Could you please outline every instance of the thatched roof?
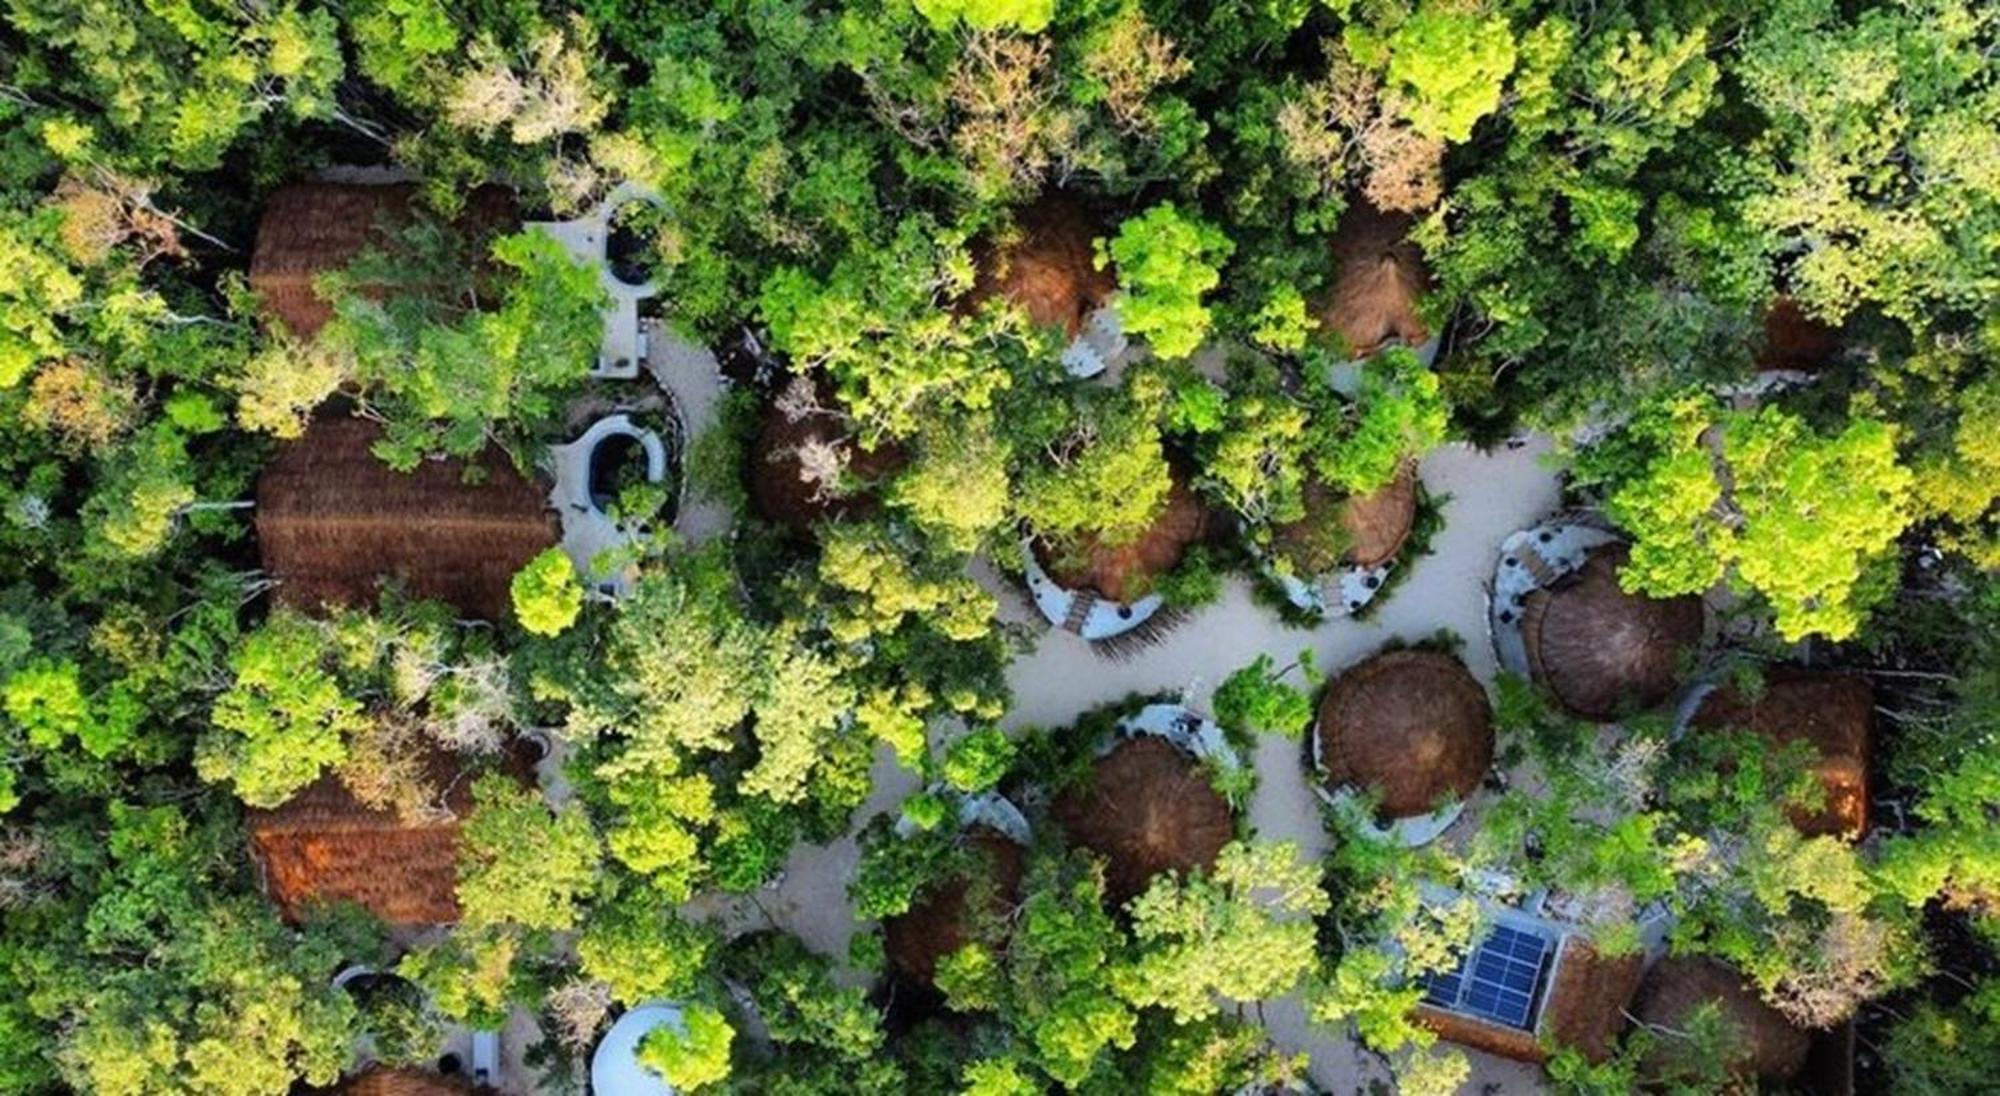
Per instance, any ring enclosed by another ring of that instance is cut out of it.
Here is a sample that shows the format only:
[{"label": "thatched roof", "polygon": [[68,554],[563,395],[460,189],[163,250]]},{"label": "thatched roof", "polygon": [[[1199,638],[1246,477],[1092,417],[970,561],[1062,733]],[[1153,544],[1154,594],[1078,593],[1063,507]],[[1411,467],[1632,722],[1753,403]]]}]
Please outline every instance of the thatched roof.
[{"label": "thatched roof", "polygon": [[1430,275],[1419,248],[1407,237],[1415,222],[1407,215],[1386,213],[1358,198],[1344,212],[1329,244],[1334,269],[1332,285],[1315,304],[1314,312],[1325,333],[1337,335],[1355,358],[1368,356],[1394,340],[1416,346],[1426,342],[1430,335],[1416,307],[1430,287]]},{"label": "thatched roof", "polygon": [[1125,741],[1095,762],[1089,780],[1064,792],[1056,800],[1052,813],[1070,840],[1104,857],[1107,896],[1119,907],[1143,891],[1159,873],[1212,867],[1218,854],[1235,834],[1229,803],[1215,790],[1200,762],[1163,739],[1143,735]]},{"label": "thatched roof", "polygon": [[1767,677],[1763,693],[1754,700],[1732,686],[1718,688],[1705,697],[1691,720],[1694,726],[1706,729],[1730,728],[1763,734],[1782,746],[1798,742],[1810,744],[1818,754],[1815,770],[1825,790],[1825,807],[1819,811],[1794,811],[1793,824],[1809,835],[1860,836],[1868,825],[1868,782],[1874,707],[1873,690],[1865,680],[1852,676],[1779,669]]},{"label": "thatched roof", "polygon": [[477,1091],[474,1085],[461,1076],[449,1076],[426,1070],[376,1066],[345,1080],[332,1090],[335,1096],[466,1096]]},{"label": "thatched roof", "polygon": [[1436,651],[1402,650],[1378,654],[1346,670],[1330,685],[1320,705],[1316,727],[1326,782],[1332,789],[1351,786],[1380,792],[1380,814],[1389,820],[1426,814],[1448,799],[1464,800],[1476,790],[1492,762],[1495,741],[1490,708],[1483,688],[1456,658]]},{"label": "thatched roof", "polygon": [[1625,1023],[1624,1011],[1640,981],[1644,958],[1637,952],[1619,957],[1602,957],[1586,938],[1572,933],[1562,943],[1534,1033],[1523,1031],[1425,1005],[1417,1008],[1416,1019],[1445,1039],[1517,1060],[1540,1064],[1551,1055],[1543,1040],[1579,1050],[1592,1063],[1609,1059]]},{"label": "thatched roof", "polygon": [[1209,512],[1177,467],[1172,472],[1172,484],[1164,506],[1142,535],[1133,541],[1117,546],[1101,544],[1091,537],[1059,556],[1037,542],[1037,554],[1054,580],[1069,590],[1087,590],[1114,601],[1128,604],[1149,593],[1154,580],[1180,564],[1188,549],[1208,535]]},{"label": "thatched roof", "polygon": [[870,451],[852,441],[845,417],[836,412],[813,413],[793,421],[773,403],[767,403],[761,416],[758,434],[748,453],[746,474],[751,505],[761,518],[800,537],[809,537],[814,527],[828,521],[869,519],[880,509],[875,492],[863,488],[844,495],[825,494],[805,478],[800,453],[805,446],[831,445],[844,456],[846,470],[841,487],[852,481],[868,485],[892,476],[907,464],[907,455],[895,444],[885,443]]},{"label": "thatched roof", "polygon": [[1723,1054],[1727,1071],[1743,1077],[1781,1083],[1796,1077],[1805,1065],[1811,1037],[1759,997],[1735,970],[1708,958],[1669,958],[1658,961],[1643,981],[1633,1013],[1638,1021],[1654,1029],[1659,1041],[1641,1065],[1641,1076],[1665,1082],[1693,1068],[1686,1056],[1694,1052],[1696,1046],[1674,1034],[1684,1032],[1689,1019],[1706,1001],[1717,1004],[1728,1034]]},{"label": "thatched roof", "polygon": [[[323,776],[274,809],[247,809],[244,822],[253,859],[260,868],[266,892],[287,920],[297,922],[307,907],[316,902],[355,901],[391,925],[449,924],[459,919],[456,891],[460,822],[472,809],[471,787],[479,764],[440,750],[425,757],[425,782],[442,796],[422,818],[402,817],[396,811],[366,807],[333,772]],[[525,784],[531,780],[531,767],[524,756],[509,754],[502,769]]]},{"label": "thatched roof", "polygon": [[[318,275],[343,268],[367,248],[387,250],[394,245],[396,231],[411,220],[417,188],[408,184],[377,185],[302,183],[281,187],[266,199],[249,268],[249,286],[261,296],[265,312],[301,338],[311,338],[333,316],[331,305],[315,293],[311,284]],[[468,196],[466,207],[455,223],[464,232],[477,237],[515,228],[521,220],[512,193],[502,187],[480,187]]]},{"label": "thatched roof", "polygon": [[[1311,576],[1325,574],[1341,563],[1373,568],[1391,560],[1401,551],[1415,525],[1417,490],[1415,464],[1406,464],[1389,484],[1366,495],[1346,496],[1316,481],[1307,482],[1303,490],[1305,513],[1299,520],[1273,528],[1273,550],[1292,563],[1301,575]],[[1340,557],[1332,557],[1332,546],[1339,545]]]},{"label": "thatched roof", "polygon": [[[884,920],[884,942],[888,960],[900,974],[926,986],[934,979],[937,962],[968,943],[971,927],[964,901],[975,884],[963,876],[942,881],[928,890],[905,914]],[[989,895],[992,915],[1003,918],[1019,901],[1023,874],[1023,849],[1012,840],[982,827],[967,839],[983,869],[979,887]]]},{"label": "thatched roof", "polygon": [[1585,718],[1606,719],[1657,705],[1673,691],[1679,679],[1682,655],[1701,640],[1705,614],[1700,599],[1691,595],[1660,600],[1622,591],[1616,577],[1630,556],[1624,545],[1609,545],[1593,550],[1585,565],[1551,586],[1529,594],[1523,607],[1522,635],[1532,673],[1568,711]]},{"label": "thatched roof", "polygon": [[1775,300],[1765,314],[1763,322],[1763,340],[1755,359],[1755,368],[1765,371],[1815,372],[1831,363],[1840,350],[1840,334],[1838,330],[1808,316],[1792,297],[1782,296]]},{"label": "thatched roof", "polygon": [[1095,268],[1094,240],[1112,234],[1074,195],[1056,189],[1015,212],[1012,230],[1002,236],[997,247],[989,243],[975,245],[976,280],[967,300],[972,306],[1001,295],[1024,310],[1032,322],[1041,327],[1058,327],[1074,338],[1090,314],[1105,303],[1116,289],[1115,272]]},{"label": "thatched roof", "polygon": [[382,434],[379,424],[336,412],[321,413],[300,439],[282,445],[258,478],[255,526],[264,570],[278,581],[277,598],[310,611],[328,603],[373,605],[380,578],[401,578],[412,596],[441,600],[472,616],[498,621],[509,613],[511,577],[534,556],[557,542],[557,527],[547,508],[546,487],[525,480],[501,452],[491,448],[475,463],[484,478],[468,484],[464,463],[427,461],[409,475],[391,470],[369,451]]}]

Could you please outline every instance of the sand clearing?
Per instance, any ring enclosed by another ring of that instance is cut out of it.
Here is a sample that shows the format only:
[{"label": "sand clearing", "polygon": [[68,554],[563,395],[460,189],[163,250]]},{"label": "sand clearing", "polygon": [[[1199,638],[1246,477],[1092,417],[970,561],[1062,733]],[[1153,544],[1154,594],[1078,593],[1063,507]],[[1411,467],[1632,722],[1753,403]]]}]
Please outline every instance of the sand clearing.
[{"label": "sand clearing", "polygon": [[[1440,448],[1422,462],[1421,477],[1433,495],[1444,496],[1445,525],[1412,573],[1366,620],[1331,619],[1310,630],[1286,627],[1272,611],[1253,604],[1247,583],[1232,579],[1220,600],[1125,660],[1102,658],[1075,636],[1053,629],[1008,671],[1016,700],[1005,726],[1064,725],[1081,711],[1139,692],[1181,691],[1190,705],[1204,711],[1214,686],[1227,674],[1266,652],[1282,666],[1310,647],[1321,670],[1336,671],[1367,656],[1392,637],[1415,641],[1448,629],[1462,638],[1464,663],[1484,682],[1494,676],[1495,660],[1487,634],[1486,589],[1502,539],[1554,510],[1560,500],[1558,482],[1541,461],[1550,444],[1539,438],[1518,448],[1482,453],[1461,444]],[[780,884],[749,899],[703,906],[733,922],[759,926],[767,916],[817,950],[840,959],[858,930],[844,893],[859,854],[850,837],[827,846],[795,849]],[[1261,779],[1248,816],[1259,837],[1296,841],[1311,854],[1325,849],[1326,839],[1297,743],[1268,737],[1253,754]],[[1313,1081],[1335,1093],[1355,1092],[1388,1074],[1347,1036],[1311,1028],[1297,999],[1268,1002],[1261,1017],[1283,1050],[1309,1052]],[[1533,1092],[1543,1090],[1540,1069],[1467,1049],[1474,1068],[1468,1091]],[[856,817],[857,827],[878,812],[892,810],[917,786],[914,775],[897,767],[885,752],[877,758],[873,796]],[[1006,591],[1009,618],[1040,620],[1018,614],[1019,595]],[[988,571],[981,581],[1002,582]]]}]

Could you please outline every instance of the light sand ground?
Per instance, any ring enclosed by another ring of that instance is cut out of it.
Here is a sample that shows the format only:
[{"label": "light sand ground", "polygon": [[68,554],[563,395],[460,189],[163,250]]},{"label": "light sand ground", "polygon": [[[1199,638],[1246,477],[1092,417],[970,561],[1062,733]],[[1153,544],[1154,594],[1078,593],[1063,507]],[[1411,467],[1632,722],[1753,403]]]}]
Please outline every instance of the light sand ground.
[{"label": "light sand ground", "polygon": [[[1444,527],[1433,542],[1434,553],[1415,562],[1413,572],[1366,621],[1333,619],[1310,631],[1286,627],[1272,611],[1253,604],[1246,584],[1232,580],[1222,598],[1149,647],[1122,661],[1098,657],[1077,637],[1055,630],[1008,670],[1016,704],[1005,724],[1011,729],[1034,725],[1061,726],[1086,709],[1138,692],[1180,691],[1193,707],[1205,709],[1214,686],[1230,672],[1266,652],[1283,665],[1309,647],[1320,669],[1334,672],[1367,656],[1391,638],[1418,640],[1448,629],[1463,639],[1462,657],[1477,676],[1490,681],[1496,664],[1487,636],[1485,594],[1501,539],[1553,510],[1559,502],[1558,482],[1542,461],[1549,444],[1541,439],[1519,448],[1482,453],[1465,446],[1443,447],[1424,460],[1420,475],[1433,495],[1447,496]],[[763,924],[766,917],[826,954],[841,958],[858,926],[844,895],[858,854],[851,838],[794,851],[780,886],[720,909],[727,919],[747,925]],[[1260,838],[1296,841],[1310,856],[1325,849],[1318,807],[1293,742],[1267,738],[1254,753],[1261,780],[1248,815]],[[1285,999],[1265,1006],[1263,1019],[1282,1049],[1309,1053],[1314,1082],[1335,1093],[1360,1092],[1369,1081],[1386,1079],[1382,1068],[1343,1033],[1312,1029],[1297,1000]],[[1538,1092],[1544,1087],[1538,1069],[1467,1050],[1474,1066],[1467,1093]],[[874,793],[855,821],[894,809],[917,782],[885,756],[877,758]]]}]

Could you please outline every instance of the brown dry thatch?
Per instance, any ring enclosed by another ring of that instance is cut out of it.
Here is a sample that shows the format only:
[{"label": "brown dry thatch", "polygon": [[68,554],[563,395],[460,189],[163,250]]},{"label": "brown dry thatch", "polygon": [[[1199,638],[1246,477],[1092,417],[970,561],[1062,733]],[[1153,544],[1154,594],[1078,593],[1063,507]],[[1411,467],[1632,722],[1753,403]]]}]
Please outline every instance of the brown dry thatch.
[{"label": "brown dry thatch", "polygon": [[331,1092],[336,1096],[466,1096],[477,1091],[473,1084],[461,1077],[445,1075],[425,1070],[376,1066],[343,1081]]},{"label": "brown dry thatch", "polygon": [[1775,300],[1765,314],[1763,322],[1763,340],[1755,359],[1755,367],[1761,371],[1815,372],[1829,364],[1840,349],[1840,331],[1808,316],[1792,297],[1782,296]]},{"label": "brown dry thatch", "polygon": [[1794,810],[1792,823],[1807,835],[1861,836],[1868,826],[1868,785],[1874,706],[1873,690],[1865,680],[1853,676],[1780,669],[1767,677],[1763,694],[1753,700],[1732,686],[1717,689],[1706,696],[1692,718],[1693,726],[1705,729],[1729,728],[1760,733],[1782,746],[1798,742],[1810,744],[1819,754],[1814,768],[1825,790],[1825,805],[1820,811]]},{"label": "brown dry thatch", "polygon": [[[971,928],[964,903],[974,884],[965,877],[948,879],[931,888],[904,914],[884,920],[884,946],[889,961],[899,973],[917,983],[928,985],[934,981],[937,962],[968,943]],[[992,916],[1005,917],[1019,901],[1024,868],[1022,847],[1004,836],[982,828],[970,836],[969,842],[979,862],[984,865],[983,888],[989,896]]]},{"label": "brown dry thatch", "polygon": [[1689,1070],[1686,1056],[1695,1049],[1689,1041],[1675,1036],[1688,1030],[1686,1024],[1700,1006],[1711,1001],[1718,1006],[1727,1034],[1722,1052],[1727,1071],[1746,1078],[1781,1083],[1796,1077],[1805,1065],[1811,1037],[1759,997],[1735,970],[1709,958],[1667,958],[1659,961],[1645,977],[1633,1012],[1637,1020],[1657,1032],[1659,1041],[1641,1064],[1641,1076],[1664,1081]]},{"label": "brown dry thatch", "polygon": [[[246,810],[245,824],[253,860],[259,865],[266,892],[287,921],[297,922],[307,907],[318,902],[355,901],[392,926],[448,924],[458,920],[456,888],[460,822],[473,808],[471,789],[482,764],[435,748],[422,757],[426,785],[439,791],[439,800],[426,818],[412,818],[364,805],[333,772],[320,777],[277,808]],[[533,783],[533,767],[523,749],[503,754],[500,771],[525,784]]]},{"label": "brown dry thatch", "polygon": [[1059,557],[1037,542],[1036,551],[1048,573],[1061,585],[1073,591],[1088,591],[1126,605],[1150,593],[1154,581],[1180,564],[1189,548],[1207,536],[1210,513],[1188,484],[1187,477],[1176,467],[1172,472],[1172,485],[1163,508],[1140,537],[1117,547],[1100,543],[1091,537]]},{"label": "brown dry thatch", "polygon": [[1658,599],[1623,592],[1616,577],[1630,556],[1625,545],[1612,545],[1593,550],[1583,567],[1549,587],[1529,594],[1523,607],[1522,634],[1532,674],[1571,713],[1590,719],[1608,719],[1657,705],[1677,687],[1682,654],[1700,642],[1705,614],[1700,599],[1692,596]]},{"label": "brown dry thatch", "polygon": [[870,485],[886,480],[906,466],[908,459],[900,447],[887,442],[872,450],[863,449],[850,438],[844,417],[836,412],[809,414],[793,421],[774,404],[765,405],[758,434],[748,454],[746,474],[750,501],[759,517],[801,538],[811,537],[813,528],[824,522],[868,520],[881,509],[875,491],[864,488],[842,495],[825,494],[805,478],[799,454],[802,447],[818,444],[833,445],[847,461],[844,479]]},{"label": "brown dry thatch", "polygon": [[1297,521],[1276,526],[1272,532],[1274,552],[1291,562],[1300,574],[1310,576],[1326,574],[1342,563],[1368,568],[1379,566],[1394,558],[1401,551],[1416,523],[1417,482],[1414,464],[1405,464],[1390,483],[1364,496],[1344,496],[1317,481],[1308,481],[1303,490],[1305,515]]},{"label": "brown dry thatch", "polygon": [[1527,1032],[1425,1005],[1418,1007],[1415,1018],[1443,1038],[1520,1061],[1542,1063],[1551,1055],[1547,1043],[1574,1048],[1594,1063],[1609,1059],[1625,1022],[1624,1011],[1640,981],[1644,959],[1637,953],[1616,957],[1601,956],[1586,938],[1572,934],[1564,939],[1534,1032]]},{"label": "brown dry thatch", "polygon": [[1095,264],[1094,240],[1110,234],[1074,195],[1055,189],[1015,212],[1013,230],[997,248],[986,243],[975,247],[976,281],[966,300],[973,307],[998,295],[1019,306],[1038,327],[1060,327],[1069,337],[1075,337],[1090,314],[1105,303],[1117,287],[1112,269],[1098,270]]},{"label": "brown dry thatch", "polygon": [[1325,333],[1337,334],[1354,358],[1366,357],[1395,340],[1415,347],[1430,338],[1417,306],[1430,287],[1430,275],[1420,250],[1408,237],[1414,222],[1407,214],[1389,214],[1358,198],[1344,212],[1329,245],[1335,271],[1332,285],[1316,304],[1314,313]]},{"label": "brown dry thatch", "polygon": [[464,463],[427,461],[409,475],[391,470],[369,451],[382,434],[378,424],[334,411],[318,415],[301,438],[283,445],[258,478],[255,526],[264,570],[278,581],[277,598],[309,611],[326,604],[371,605],[381,579],[401,579],[410,595],[444,601],[471,615],[497,622],[509,612],[511,576],[535,556],[557,542],[557,526],[547,507],[545,487],[525,480],[498,449],[490,449],[475,463],[484,476],[478,483],[466,483]]},{"label": "brown dry thatch", "polygon": [[1483,688],[1456,658],[1436,651],[1400,650],[1376,655],[1344,671],[1327,690],[1319,708],[1316,731],[1329,788],[1356,787],[1380,792],[1379,815],[1391,820],[1426,814],[1448,799],[1464,800],[1477,788],[1492,762],[1495,741],[1490,708]]},{"label": "brown dry thatch", "polygon": [[1141,735],[1123,742],[1095,762],[1088,781],[1059,795],[1052,813],[1070,840],[1105,858],[1106,895],[1118,907],[1144,891],[1157,874],[1211,868],[1221,849],[1235,836],[1229,803],[1215,790],[1201,764],[1166,740]]},{"label": "brown dry thatch", "polygon": [[[417,188],[410,184],[371,185],[324,183],[302,183],[281,187],[266,199],[249,268],[249,286],[261,296],[265,312],[300,338],[312,338],[333,315],[332,306],[314,291],[311,283],[318,275],[343,268],[366,248],[388,249],[394,245],[396,230],[411,220]],[[490,185],[473,191],[456,223],[462,232],[477,238],[514,228],[521,219],[511,191]]]}]

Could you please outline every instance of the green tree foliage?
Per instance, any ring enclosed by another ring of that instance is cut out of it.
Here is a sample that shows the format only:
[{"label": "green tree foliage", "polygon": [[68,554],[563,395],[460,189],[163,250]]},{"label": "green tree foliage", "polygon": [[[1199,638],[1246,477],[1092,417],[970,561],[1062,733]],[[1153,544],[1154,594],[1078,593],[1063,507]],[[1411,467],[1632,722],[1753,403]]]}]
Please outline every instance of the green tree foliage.
[{"label": "green tree foliage", "polygon": [[194,1092],[279,1096],[301,1080],[321,1085],[333,1081],[348,1062],[356,1015],[352,1001],[328,984],[326,973],[341,958],[346,942],[328,926],[313,924],[294,934],[250,890],[225,817],[116,803],[36,830],[28,870],[29,898],[4,910],[8,983],[25,991],[27,1015],[9,1014],[8,1024],[32,1023],[47,1050],[35,1064],[6,1058],[10,1086],[24,1092],[56,1085],[82,1091],[136,1094]]},{"label": "green tree foliage", "polygon": [[1124,330],[1146,338],[1157,356],[1169,360],[1187,357],[1204,341],[1213,318],[1201,299],[1220,284],[1220,268],[1235,249],[1226,233],[1198,217],[1184,214],[1170,201],[1123,222],[1116,237],[1099,244],[1098,265],[1116,265],[1121,291],[1117,306]]},{"label": "green tree foliage", "polygon": [[1386,74],[1395,107],[1419,134],[1461,143],[1470,137],[1474,123],[1498,107],[1502,85],[1515,66],[1516,54],[1514,39],[1504,17],[1455,10],[1444,4],[1426,2],[1391,34],[1385,44],[1389,55]]},{"label": "green tree foliage", "polygon": [[95,110],[51,112],[42,124],[56,130],[46,138],[60,152],[82,161],[105,155],[112,163],[143,171],[169,167],[197,171],[218,167],[226,151],[271,116],[296,120],[331,117],[335,109],[333,91],[345,72],[333,13],[290,3],[252,10],[186,7],[164,10],[119,0],[72,4],[23,1],[8,5],[7,20],[32,46],[31,63],[17,68],[31,79],[27,91],[79,97]]},{"label": "green tree foliage", "polygon": [[496,307],[480,309],[479,256],[469,261],[449,228],[421,219],[407,229],[394,255],[366,254],[338,279],[338,316],[319,336],[350,359],[369,408],[388,423],[376,453],[394,467],[408,472],[429,452],[471,457],[498,431],[547,429],[569,393],[584,380],[601,340],[605,295],[595,268],[575,262],[553,237],[533,229],[493,241],[490,256],[500,282]]},{"label": "green tree foliage", "polygon": [[1039,32],[1047,26],[1054,14],[1055,0],[914,0],[917,10],[939,30],[948,30],[958,21],[975,30],[1009,29],[1029,33]]},{"label": "green tree foliage", "polygon": [[[1299,738],[1312,725],[1314,710],[1311,690],[1321,679],[1313,667],[1311,650],[1304,650],[1294,665],[1278,669],[1270,655],[1263,655],[1232,673],[1217,687],[1212,702],[1217,722],[1225,728]],[[1294,667],[1300,670],[1306,689],[1279,680]]]},{"label": "green tree foliage", "polygon": [[1954,310],[1984,308],[2000,275],[2000,260],[1976,241],[2000,227],[2000,202],[1993,201],[2000,158],[2000,106],[1991,93],[1992,66],[1971,44],[1992,39],[1996,17],[1989,8],[1956,0],[1876,7],[1849,13],[1821,0],[1780,3],[1746,40],[1738,72],[1750,101],[1770,120],[1758,155],[1749,159],[1757,185],[1745,203],[1746,218],[1777,248],[1799,250],[1792,274],[1797,294],[1813,312],[1835,322],[1867,302],[1912,325]]},{"label": "green tree foliage", "polygon": [[1721,412],[1706,397],[1690,396],[1649,406],[1625,430],[1578,463],[1581,476],[1608,482],[1607,512],[1634,536],[1633,560],[1619,578],[1626,588],[1658,596],[1700,592],[1722,578],[1769,601],[1781,636],[1794,640],[1813,633],[1846,639],[1857,631],[1869,606],[1885,592],[1879,570],[1909,519],[1911,475],[1899,462],[1892,427],[1870,418],[1850,418],[1835,433],[1820,433],[1798,416],[1773,406],[1754,412]]},{"label": "green tree foliage", "polygon": [[544,550],[515,574],[509,586],[514,610],[524,629],[534,634],[548,636],[558,635],[574,623],[582,608],[583,589],[570,558],[558,547]]},{"label": "green tree foliage", "polygon": [[471,930],[508,924],[529,930],[567,930],[577,924],[579,899],[594,887],[601,849],[587,817],[575,807],[552,812],[538,792],[520,787],[503,775],[489,773],[474,784],[475,807],[462,828],[457,892],[464,926]]},{"label": "green tree foliage", "polygon": [[1293,844],[1235,842],[1223,848],[1211,873],[1193,872],[1185,881],[1165,874],[1129,905],[1137,957],[1120,984],[1123,995],[1137,1007],[1160,1006],[1182,1023],[1215,1015],[1221,1001],[1248,1002],[1280,996],[1292,990],[1313,968],[1314,917],[1327,911],[1330,902],[1320,886],[1318,869],[1301,861]]},{"label": "green tree foliage", "polygon": [[701,1004],[682,1005],[680,1024],[665,1024],[648,1033],[641,1041],[636,1052],[640,1062],[665,1080],[676,1091],[697,1091],[725,1080],[730,1076],[730,1048],[735,1032],[725,1017],[713,1007]]},{"label": "green tree foliage", "polygon": [[583,974],[608,985],[615,1000],[632,1007],[656,999],[679,999],[692,995],[716,945],[712,934],[706,927],[689,922],[658,902],[653,894],[638,888],[626,888],[615,901],[593,908],[576,942]]},{"label": "green tree foliage", "polygon": [[1080,409],[1076,420],[1052,441],[1050,460],[1032,467],[1021,480],[1016,504],[1021,515],[1037,532],[1067,548],[1087,536],[1107,545],[1127,544],[1141,535],[1164,507],[1172,482],[1153,408],[1142,399],[1121,392],[1103,399],[1088,400]]},{"label": "green tree foliage", "polygon": [[245,639],[231,659],[232,684],[216,700],[210,719],[214,729],[197,743],[196,766],[204,780],[229,783],[237,796],[251,806],[273,807],[318,777],[325,768],[346,759],[348,740],[366,724],[360,703],[345,692],[330,666],[332,654],[321,629],[296,612],[281,610]]}]

